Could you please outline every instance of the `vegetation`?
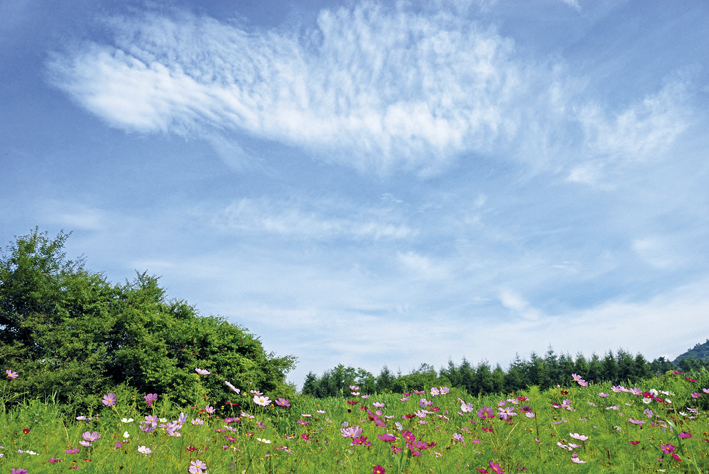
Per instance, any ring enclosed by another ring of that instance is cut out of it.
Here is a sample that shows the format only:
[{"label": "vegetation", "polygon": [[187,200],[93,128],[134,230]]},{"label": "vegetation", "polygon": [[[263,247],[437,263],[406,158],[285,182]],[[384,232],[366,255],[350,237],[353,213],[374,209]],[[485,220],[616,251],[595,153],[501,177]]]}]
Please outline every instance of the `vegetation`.
[{"label": "vegetation", "polygon": [[237,386],[245,388],[254,383],[271,396],[291,396],[295,388],[285,383],[285,374],[294,366],[295,360],[292,356],[279,357],[266,353],[259,340],[244,329],[217,317],[200,317],[195,308],[182,301],[168,301],[156,277],[140,274],[131,282],[120,285],[112,285],[100,274],[85,270],[83,260],[67,261],[62,249],[68,235],[61,233],[54,241],[36,230],[20,238],[4,251],[0,260],[0,364],[24,375],[16,381],[15,390],[34,398],[54,397],[60,403],[81,409],[96,405],[102,393],[113,391],[134,396],[147,393],[173,394],[177,402],[185,405],[206,397],[221,403],[226,402],[222,386],[210,379],[199,378],[195,368],[207,369],[228,379]]}]

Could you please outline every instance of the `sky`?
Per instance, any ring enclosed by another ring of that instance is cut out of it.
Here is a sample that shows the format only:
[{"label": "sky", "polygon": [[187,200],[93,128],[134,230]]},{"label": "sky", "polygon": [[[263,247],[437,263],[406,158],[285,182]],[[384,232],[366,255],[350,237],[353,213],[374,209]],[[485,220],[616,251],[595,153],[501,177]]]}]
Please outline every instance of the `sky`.
[{"label": "sky", "polygon": [[267,351],[299,359],[288,380],[300,386],[309,371],[319,374],[341,363],[378,374],[383,366],[406,373],[426,362],[437,368],[464,359],[507,367],[517,354],[523,358],[547,352],[592,355],[622,349],[649,358],[674,357],[709,337],[709,4],[703,0],[432,0],[390,1],[328,0],[282,1],[0,0],[0,247],[37,228],[54,238],[61,230],[72,233],[64,248],[69,259],[84,255],[87,267],[118,285],[143,272],[158,276],[169,297],[187,301],[203,315],[218,315],[258,336]]}]

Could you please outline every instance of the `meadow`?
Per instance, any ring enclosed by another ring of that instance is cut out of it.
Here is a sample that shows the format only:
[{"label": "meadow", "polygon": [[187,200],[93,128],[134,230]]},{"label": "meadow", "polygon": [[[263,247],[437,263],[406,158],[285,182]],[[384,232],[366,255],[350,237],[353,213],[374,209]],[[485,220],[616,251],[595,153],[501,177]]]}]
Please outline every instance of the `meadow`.
[{"label": "meadow", "polygon": [[[404,393],[364,394],[354,385],[343,396],[321,399],[300,395],[272,400],[254,387],[239,389],[226,380],[221,381],[231,400],[224,406],[213,406],[208,399],[188,407],[178,407],[173,401],[177,396],[146,394],[143,398],[119,393],[105,393],[93,412],[69,414],[51,399],[18,399],[11,386],[23,375],[8,369],[3,383],[0,419],[0,472],[16,474],[64,471],[146,473],[373,473],[508,473],[524,471],[531,473],[586,472],[630,473],[669,472],[709,472],[709,417],[709,374],[705,369],[689,374],[673,371],[628,387],[588,383],[576,374],[569,374],[568,385],[541,391],[536,387],[506,395],[473,396],[454,388],[424,387]],[[199,377],[220,377],[198,368]]]}]

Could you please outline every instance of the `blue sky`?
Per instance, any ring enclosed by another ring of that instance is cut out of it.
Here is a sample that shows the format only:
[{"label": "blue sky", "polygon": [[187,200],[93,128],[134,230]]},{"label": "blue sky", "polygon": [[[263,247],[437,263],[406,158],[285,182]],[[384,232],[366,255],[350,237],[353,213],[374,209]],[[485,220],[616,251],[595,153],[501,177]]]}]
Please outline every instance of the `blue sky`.
[{"label": "blue sky", "polygon": [[547,351],[592,354],[620,348],[649,357],[675,356],[709,337],[709,116],[709,6],[705,1],[457,0],[395,2],[327,1],[76,1],[0,0],[0,241],[4,246],[37,226],[54,237],[61,229],[74,232],[65,247],[70,258],[85,254],[88,267],[116,283],[134,278],[136,270],[160,276],[169,296],[193,303],[203,315],[221,315],[258,335],[267,350],[299,357],[298,367],[288,378],[299,386],[309,370],[319,373],[340,363],[379,372],[383,365],[407,372],[425,362],[437,367],[464,358],[506,366],[513,358]]}]

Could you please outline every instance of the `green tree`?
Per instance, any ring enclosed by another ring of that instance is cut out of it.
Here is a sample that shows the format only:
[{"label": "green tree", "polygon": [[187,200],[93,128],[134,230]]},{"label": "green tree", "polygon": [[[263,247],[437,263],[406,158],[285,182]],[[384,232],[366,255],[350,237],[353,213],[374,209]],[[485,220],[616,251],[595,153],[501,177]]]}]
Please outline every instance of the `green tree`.
[{"label": "green tree", "polygon": [[[285,374],[296,364],[293,356],[278,357],[265,352],[259,340],[243,328],[216,317],[200,317],[195,308],[182,301],[167,301],[156,277],[138,274],[134,281],[112,286],[101,274],[85,270],[83,260],[69,261],[62,250],[68,235],[61,232],[54,241],[36,229],[31,234],[20,237],[1,253],[0,265],[0,363],[21,373],[16,387],[32,396],[44,397],[56,393],[60,402],[81,406],[97,405],[102,395],[121,386],[140,393],[156,393],[171,396],[183,405],[206,399],[211,403],[225,403],[233,393],[225,387],[225,379],[240,388],[255,387],[272,396],[285,396],[293,393],[293,387],[285,383]],[[195,371],[196,367],[211,371],[210,376],[200,376]]]}]

